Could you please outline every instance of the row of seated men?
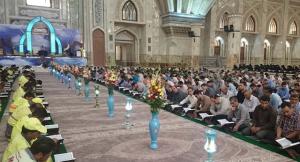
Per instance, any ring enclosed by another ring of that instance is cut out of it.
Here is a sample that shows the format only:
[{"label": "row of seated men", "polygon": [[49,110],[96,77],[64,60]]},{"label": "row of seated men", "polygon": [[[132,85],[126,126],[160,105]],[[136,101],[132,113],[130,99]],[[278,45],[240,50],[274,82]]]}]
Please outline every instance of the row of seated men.
[{"label": "row of seated men", "polygon": [[[171,103],[165,108],[182,115],[187,115],[194,118],[200,118],[200,114],[204,113],[213,116],[204,120],[210,124],[219,124],[219,119],[226,119],[235,123],[229,129],[232,131],[238,131],[245,135],[258,139],[264,142],[273,143],[277,139],[285,137],[295,142],[300,140],[300,105],[299,101],[300,87],[298,80],[288,80],[284,78],[276,77],[274,78],[269,75],[254,76],[250,76],[251,73],[240,75],[227,74],[223,72],[221,74],[222,77],[214,79],[203,78],[198,79],[195,77],[199,74],[191,71],[186,77],[178,74],[166,71],[165,73],[161,72],[162,81],[165,86],[164,91],[167,102]],[[140,72],[133,69],[120,69],[118,76],[117,86],[130,91],[136,91],[140,93],[140,96],[147,96],[147,91],[151,78],[151,74],[147,74],[141,70]],[[300,150],[297,146],[286,149],[292,158],[297,158]],[[105,81],[105,69],[95,76],[95,80],[101,79]],[[229,80],[224,78],[230,78]]]},{"label": "row of seated men", "polygon": [[295,66],[287,65],[289,66],[279,65],[272,65],[274,64],[266,65],[261,64],[259,65],[254,65],[254,66],[250,64],[248,65],[243,64],[239,65],[234,65],[234,70],[241,70],[258,71],[267,72],[284,73],[295,73],[299,72],[300,68],[299,66]]},{"label": "row of seated men", "polygon": [[[9,143],[2,156],[2,162],[39,162],[52,161],[50,156],[56,147],[56,140],[41,135],[47,133],[47,129],[42,123],[44,119],[48,114],[45,107],[42,103],[43,102],[41,98],[36,97],[37,92],[36,90],[38,85],[42,83],[39,81],[37,85],[34,72],[29,69],[24,69],[21,76],[17,79],[18,85],[15,90],[12,94],[11,103],[9,106],[9,114],[5,135],[8,139]],[[12,72],[15,73],[16,69]]]},{"label": "row of seated men", "polygon": [[[234,122],[229,125],[225,125],[226,130],[234,131],[238,131],[242,134],[248,136],[252,136],[256,139],[266,142],[275,144],[275,139],[279,139],[284,137],[294,142],[300,141],[300,111],[299,94],[296,93],[283,95],[281,92],[282,87],[277,90],[277,91],[268,87],[263,88],[262,94],[254,93],[257,87],[253,85],[247,89],[246,83],[242,82],[238,85],[238,92],[236,93],[228,90],[228,87],[225,86],[220,89],[219,94],[212,95],[208,95],[206,87],[200,90],[189,87],[186,94],[181,89],[181,87],[176,87],[172,82],[166,87],[168,96],[168,100],[171,104],[167,105],[166,109],[182,115],[187,115],[193,118],[200,118],[209,124],[220,125],[219,119],[225,119]],[[300,150],[299,145],[286,150],[293,158],[299,157]],[[283,82],[283,88],[287,85]],[[201,115],[205,113],[205,117]],[[209,81],[208,84],[212,84]]]}]

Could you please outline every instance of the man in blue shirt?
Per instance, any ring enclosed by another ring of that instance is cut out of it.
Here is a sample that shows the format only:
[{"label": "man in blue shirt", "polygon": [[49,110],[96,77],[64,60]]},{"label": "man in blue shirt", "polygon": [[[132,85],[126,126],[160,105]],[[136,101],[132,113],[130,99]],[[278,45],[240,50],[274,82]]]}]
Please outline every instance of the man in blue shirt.
[{"label": "man in blue shirt", "polygon": [[288,100],[290,97],[289,90],[288,86],[286,82],[282,82],[281,87],[278,88],[277,93],[281,98],[283,100]]},{"label": "man in blue shirt", "polygon": [[282,101],[280,97],[277,93],[274,93],[274,89],[267,87],[264,89],[264,94],[270,97],[270,103],[269,103],[271,107],[277,111],[278,111],[278,107],[281,105]]}]

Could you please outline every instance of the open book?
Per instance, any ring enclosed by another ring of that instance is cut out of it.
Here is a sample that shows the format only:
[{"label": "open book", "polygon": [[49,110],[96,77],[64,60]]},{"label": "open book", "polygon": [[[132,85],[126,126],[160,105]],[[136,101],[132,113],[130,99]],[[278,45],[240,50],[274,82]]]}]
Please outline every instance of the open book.
[{"label": "open book", "polygon": [[176,105],[171,105],[171,107],[174,111],[175,108],[181,108],[182,106],[175,104]]},{"label": "open book", "polygon": [[199,115],[201,118],[202,119],[208,118],[209,117],[213,117],[215,115],[210,115],[206,113],[199,113]]},{"label": "open book", "polygon": [[294,146],[299,145],[300,143],[300,142],[297,142],[293,143],[289,140],[285,138],[280,138],[282,139],[277,139],[276,142],[281,145],[281,148],[284,149]]},{"label": "open book", "polygon": [[75,159],[72,152],[68,152],[70,153],[56,154],[54,156],[55,162],[68,162],[75,161]]},{"label": "open book", "polygon": [[222,126],[230,124],[234,124],[234,122],[231,122],[226,119],[220,119],[218,120],[217,120],[220,124]]},{"label": "open book", "polygon": [[187,113],[189,111],[193,110],[194,111],[196,109],[188,108],[183,108],[185,113]]}]

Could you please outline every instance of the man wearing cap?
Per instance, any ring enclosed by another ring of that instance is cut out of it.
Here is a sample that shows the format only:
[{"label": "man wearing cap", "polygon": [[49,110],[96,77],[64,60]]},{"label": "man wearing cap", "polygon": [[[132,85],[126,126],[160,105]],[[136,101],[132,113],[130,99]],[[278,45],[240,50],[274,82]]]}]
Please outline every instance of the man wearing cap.
[{"label": "man wearing cap", "polygon": [[44,109],[42,104],[36,103],[32,105],[31,104],[30,110],[31,108],[32,114],[24,117],[17,122],[13,128],[11,135],[11,139],[13,139],[16,135],[21,133],[23,125],[26,123],[29,118],[33,117],[39,119],[39,120],[42,124],[44,118],[47,117],[47,113],[46,109]]},{"label": "man wearing cap", "polygon": [[22,118],[22,117],[27,116],[32,113],[31,112],[29,106],[29,101],[31,101],[34,96],[35,95],[31,92],[29,92],[25,94],[24,97],[27,101],[27,102],[25,101],[20,104],[13,113],[13,114],[9,116],[8,121],[8,122],[5,135],[6,135],[7,139],[8,137],[9,139],[11,134],[12,128],[16,123],[16,122]]},{"label": "man wearing cap", "polygon": [[37,138],[42,134],[40,133],[44,134],[48,131],[47,130],[41,123],[37,118],[29,118],[23,125],[21,134],[17,134],[15,138],[11,140],[3,155],[2,162],[7,162],[8,157],[9,157],[15,153],[22,150],[30,147],[30,145],[31,141]]},{"label": "man wearing cap", "polygon": [[45,137],[41,137],[34,141],[30,148],[25,149],[17,152],[8,158],[7,162],[45,162],[51,155],[55,148],[55,143],[51,138]]}]

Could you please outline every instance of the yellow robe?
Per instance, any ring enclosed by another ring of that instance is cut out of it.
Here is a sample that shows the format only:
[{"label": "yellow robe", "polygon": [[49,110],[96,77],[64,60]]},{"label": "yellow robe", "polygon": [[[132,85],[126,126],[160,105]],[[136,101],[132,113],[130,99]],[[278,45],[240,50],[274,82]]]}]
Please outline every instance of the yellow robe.
[{"label": "yellow robe", "polygon": [[22,128],[24,124],[29,118],[28,116],[25,116],[17,122],[16,123],[13,128],[11,135],[11,140],[13,140],[16,135],[21,134],[22,130]]},{"label": "yellow robe", "polygon": [[11,156],[19,151],[23,150],[30,147],[30,143],[28,143],[28,141],[24,138],[22,134],[18,134],[8,145],[8,146],[5,151],[2,158],[2,162],[7,162],[8,158],[11,157]]},{"label": "yellow robe", "polygon": [[25,116],[27,116],[33,113],[31,111],[29,108],[30,105],[29,104],[27,100],[25,102],[24,99],[22,103],[21,101],[21,104],[18,105],[16,109],[8,119],[8,124],[11,124],[9,125],[14,126],[18,120],[19,120]]}]

